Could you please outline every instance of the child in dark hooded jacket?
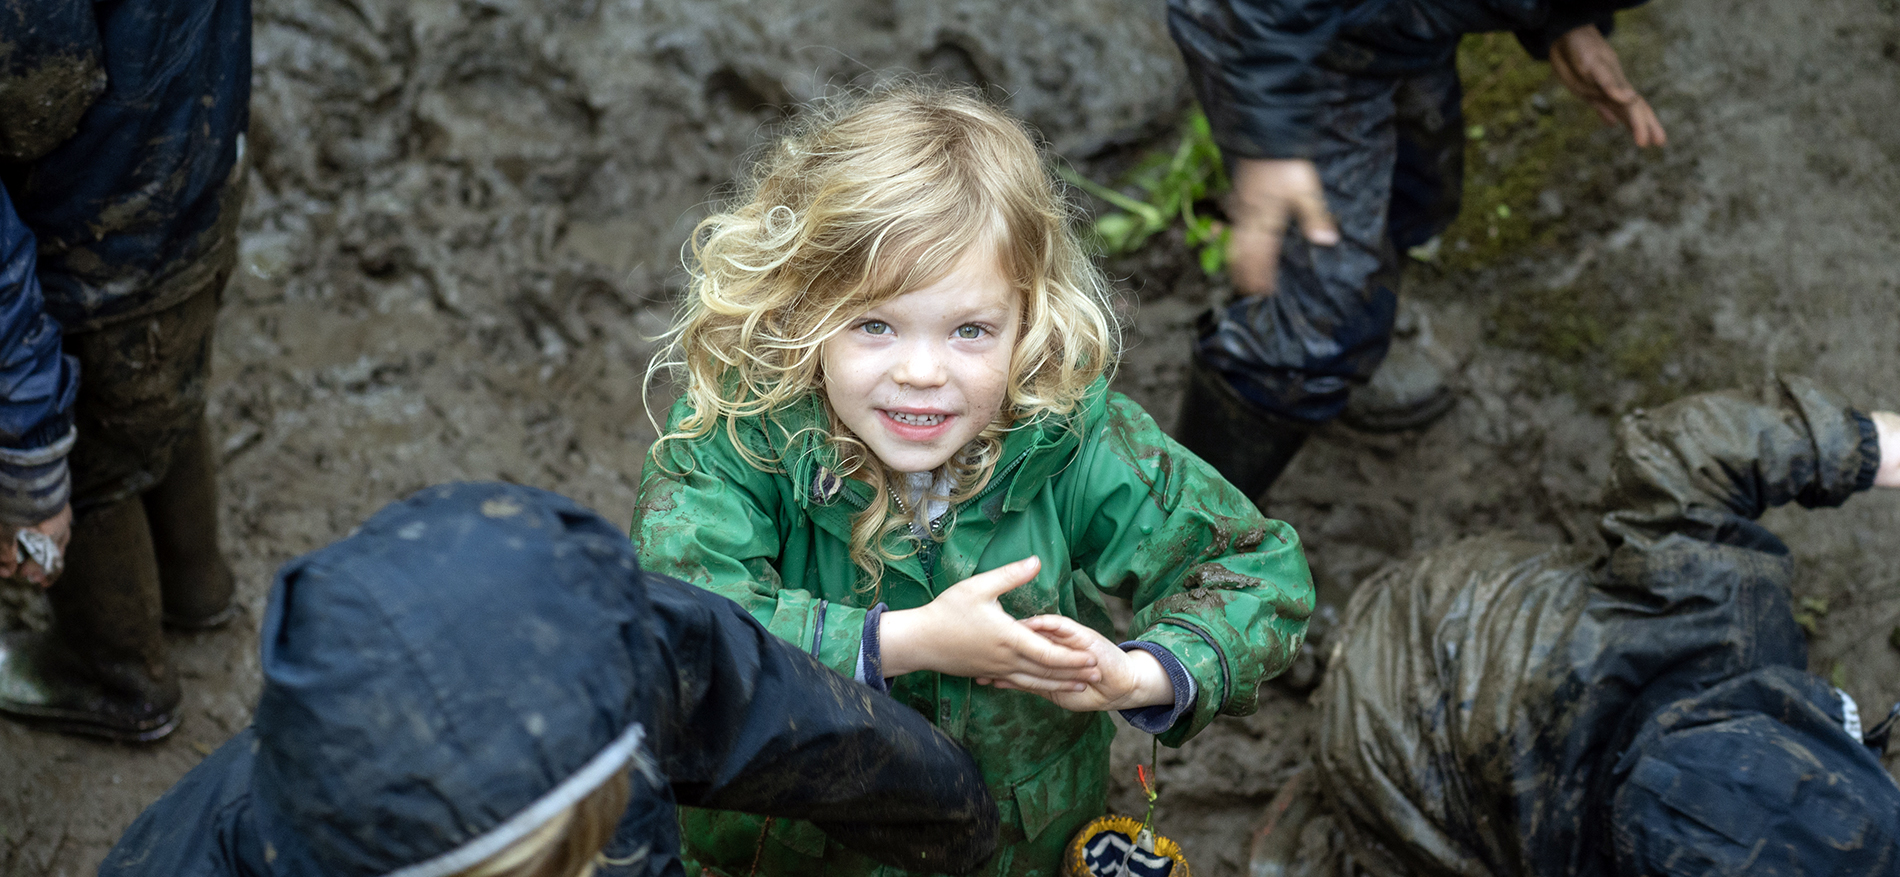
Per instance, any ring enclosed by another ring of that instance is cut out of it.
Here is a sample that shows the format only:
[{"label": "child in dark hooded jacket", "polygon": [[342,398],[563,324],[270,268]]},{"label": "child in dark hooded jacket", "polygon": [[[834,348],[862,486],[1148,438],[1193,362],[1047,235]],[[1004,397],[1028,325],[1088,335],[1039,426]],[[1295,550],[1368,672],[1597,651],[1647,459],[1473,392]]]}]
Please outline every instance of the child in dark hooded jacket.
[{"label": "child in dark hooded jacket", "polygon": [[206,759],[134,822],[100,868],[100,875],[280,875],[284,877],[680,875],[675,801],[813,819],[842,843],[890,865],[961,873],[988,859],[996,836],[996,810],[970,757],[916,714],[840,676],[771,635],[730,601],[641,569],[618,529],[562,497],[509,484],[464,484],[431,488],[383,510],[348,538],[288,564],[278,575],[262,628],[263,690],[253,724]]}]

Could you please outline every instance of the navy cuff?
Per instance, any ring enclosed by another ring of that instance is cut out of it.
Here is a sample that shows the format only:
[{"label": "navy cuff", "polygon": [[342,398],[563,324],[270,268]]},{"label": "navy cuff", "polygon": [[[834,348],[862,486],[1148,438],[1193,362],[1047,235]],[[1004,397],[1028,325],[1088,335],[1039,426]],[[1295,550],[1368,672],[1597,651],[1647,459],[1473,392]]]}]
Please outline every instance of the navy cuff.
[{"label": "navy cuff", "polygon": [[1119,644],[1123,650],[1140,649],[1155,657],[1169,677],[1175,698],[1171,705],[1155,705],[1119,711],[1123,719],[1137,729],[1150,734],[1161,734],[1172,728],[1193,704],[1193,690],[1191,680],[1180,660],[1164,647],[1157,644],[1143,641],[1130,641]]},{"label": "navy cuff", "polygon": [[887,604],[879,602],[866,612],[862,635],[861,659],[864,672],[864,683],[873,689],[882,693],[888,693],[889,687],[882,672],[879,634],[881,627],[881,616],[888,609]]},{"label": "navy cuff", "polygon": [[1861,464],[1856,480],[1856,491],[1864,491],[1872,487],[1881,462],[1881,454],[1877,428],[1870,416],[1856,410],[1850,410],[1849,413],[1856,422],[1860,432],[1859,452],[1861,457]]}]

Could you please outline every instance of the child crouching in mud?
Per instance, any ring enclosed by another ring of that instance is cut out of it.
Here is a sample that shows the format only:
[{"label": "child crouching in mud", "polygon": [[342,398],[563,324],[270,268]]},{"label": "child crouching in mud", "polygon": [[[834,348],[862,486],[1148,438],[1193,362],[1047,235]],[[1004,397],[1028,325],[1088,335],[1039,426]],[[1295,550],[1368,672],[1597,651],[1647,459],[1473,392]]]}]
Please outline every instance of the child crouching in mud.
[{"label": "child crouching in mud", "polygon": [[[982,874],[1058,875],[1066,842],[1105,809],[1112,708],[1175,747],[1220,715],[1251,713],[1259,684],[1288,666],[1302,639],[1314,592],[1292,527],[1264,517],[1214,470],[1170,440],[1138,405],[1108,389],[1104,371],[1118,354],[1101,276],[1077,244],[1064,203],[1023,126],[969,93],[905,84],[807,109],[794,131],[759,161],[734,206],[701,222],[691,246],[692,283],[672,348],[685,388],[646,464],[632,535],[647,566],[737,600],[774,634],[921,712],[975,754],[1001,810],[1003,846]],[[872,874],[878,865],[829,841],[809,823],[706,810],[681,811],[687,871],[731,875]],[[1132,601],[1131,641],[1115,645],[1103,595]],[[849,764],[809,783],[851,783]]]}]

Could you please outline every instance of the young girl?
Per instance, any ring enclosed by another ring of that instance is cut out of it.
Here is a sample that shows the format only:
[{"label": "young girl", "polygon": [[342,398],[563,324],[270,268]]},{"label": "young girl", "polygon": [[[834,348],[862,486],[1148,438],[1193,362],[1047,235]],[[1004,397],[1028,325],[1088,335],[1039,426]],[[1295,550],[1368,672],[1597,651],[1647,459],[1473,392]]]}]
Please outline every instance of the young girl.
[{"label": "young girl", "polygon": [[[809,110],[795,132],[759,161],[734,208],[704,220],[692,240],[692,285],[672,346],[686,389],[647,462],[632,532],[646,565],[739,601],[775,634],[921,712],[973,751],[1001,808],[1003,845],[984,873],[1058,875],[1063,845],[1105,807],[1111,708],[1177,746],[1218,715],[1251,713],[1258,684],[1288,665],[1303,636],[1313,597],[1304,555],[1290,526],[1267,519],[1205,464],[1168,439],[1140,407],[1107,388],[1103,372],[1117,354],[1099,275],[1075,242],[1064,204],[1023,127],[969,93],[903,86]],[[801,822],[709,811],[682,811],[688,865],[727,875],[872,874],[877,868]],[[1114,645],[1104,594],[1133,602],[1132,641]]]}]

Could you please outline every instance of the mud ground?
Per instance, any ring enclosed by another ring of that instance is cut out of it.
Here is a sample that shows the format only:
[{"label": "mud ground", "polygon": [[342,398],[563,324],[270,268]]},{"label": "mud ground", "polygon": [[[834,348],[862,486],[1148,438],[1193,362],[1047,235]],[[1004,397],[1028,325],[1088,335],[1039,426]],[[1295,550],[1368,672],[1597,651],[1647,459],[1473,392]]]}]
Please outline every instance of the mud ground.
[{"label": "mud ground", "polygon": [[[260,3],[244,263],[221,313],[210,415],[223,452],[223,532],[247,611],[231,630],[169,639],[187,690],[183,726],[171,739],[142,749],[64,738],[0,722],[0,874],[89,875],[125,824],[247,720],[259,686],[255,628],[272,571],[288,558],[337,538],[380,505],[437,480],[496,477],[565,492],[624,522],[651,429],[642,405],[641,373],[668,318],[679,241],[740,156],[787,106],[855,78],[902,67],[967,79],[1005,96],[1080,167],[1105,173],[1153,142],[1183,101],[1180,72],[1153,4],[924,2],[749,3],[743,15],[710,3],[314,0]],[[1900,117],[1891,113],[1900,72],[1900,11],[1893,0],[1661,0],[1615,40],[1670,131],[1667,150],[1639,157],[1610,130],[1589,132],[1540,176],[1532,194],[1483,188],[1513,212],[1473,201],[1439,260],[1407,271],[1408,322],[1455,375],[1461,403],[1448,418],[1419,433],[1378,437],[1332,427],[1312,440],[1271,496],[1269,509],[1303,534],[1323,598],[1339,603],[1364,574],[1417,548],[1499,527],[1554,541],[1590,542],[1616,416],[1687,391],[1759,383],[1776,371],[1805,372],[1870,407],[1900,407]],[[1813,630],[1813,670],[1836,679],[1874,716],[1900,697],[1900,572],[1882,562],[1887,535],[1900,531],[1900,499],[1872,494],[1835,511],[1775,511],[1768,519],[1794,548]],[[1198,874],[1242,874],[1246,834],[1261,807],[1300,764],[1311,715],[1300,699],[1267,687],[1255,716],[1222,720],[1179,752],[1162,752],[1161,829],[1184,843]],[[1170,421],[1193,316],[1218,296],[1176,242],[1110,265],[1124,290],[1129,346],[1116,385]],[[1531,112],[1567,112],[1555,86],[1469,120],[1497,132],[1473,150],[1476,181],[1501,179],[1529,147],[1506,134]],[[1149,744],[1128,732],[1117,743],[1118,804],[1139,813],[1128,779]],[[0,624],[45,624],[35,597],[0,593]]]}]

